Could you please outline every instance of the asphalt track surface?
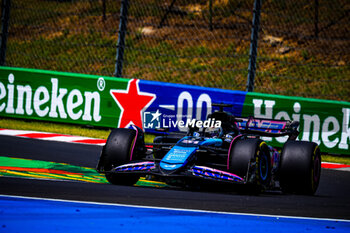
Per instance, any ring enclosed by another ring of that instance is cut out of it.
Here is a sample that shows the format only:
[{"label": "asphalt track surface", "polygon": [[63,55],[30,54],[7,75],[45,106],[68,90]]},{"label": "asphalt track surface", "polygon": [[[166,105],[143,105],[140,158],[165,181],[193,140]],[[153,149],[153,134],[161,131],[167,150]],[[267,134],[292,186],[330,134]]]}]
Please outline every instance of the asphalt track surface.
[{"label": "asphalt track surface", "polygon": [[[307,217],[341,219],[350,219],[350,172],[322,169],[320,186],[315,196],[303,196],[282,194],[278,192],[270,192],[258,195],[248,195],[233,191],[223,190],[219,192],[211,191],[192,191],[174,188],[163,188],[133,187],[66,181],[57,181],[0,177],[0,194],[8,195],[49,198],[58,199],[135,205],[204,210],[226,212],[246,213],[270,215]],[[86,167],[96,167],[102,146],[56,142],[5,136],[0,136],[0,156],[57,162]]]}]

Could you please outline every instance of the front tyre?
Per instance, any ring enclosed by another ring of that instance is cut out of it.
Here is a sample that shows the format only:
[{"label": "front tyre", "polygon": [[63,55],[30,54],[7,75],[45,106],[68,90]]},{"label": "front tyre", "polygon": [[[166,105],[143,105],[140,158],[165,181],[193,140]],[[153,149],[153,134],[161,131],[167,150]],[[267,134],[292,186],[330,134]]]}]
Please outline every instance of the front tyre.
[{"label": "front tyre", "polygon": [[144,147],[143,134],[141,129],[135,127],[135,130],[131,129],[121,128],[113,129],[109,136],[105,145],[102,151],[101,160],[103,160],[105,175],[106,179],[112,184],[121,185],[132,185],[136,183],[140,177],[139,175],[131,174],[120,174],[109,172],[114,168],[120,165],[125,164],[131,161],[139,158],[142,154]]},{"label": "front tyre", "polygon": [[229,164],[228,171],[241,177],[246,179],[249,187],[252,191],[256,192],[260,192],[266,189],[270,185],[271,179],[271,164],[270,153],[267,144],[263,141],[259,139],[244,139],[233,142],[230,149],[229,160]]},{"label": "front tyre", "polygon": [[292,193],[309,195],[313,195],[316,191],[318,187],[320,179],[321,171],[321,157],[320,150],[317,144],[312,142],[298,141],[287,141],[283,148],[281,156],[280,169],[280,185],[283,192],[288,193]]}]

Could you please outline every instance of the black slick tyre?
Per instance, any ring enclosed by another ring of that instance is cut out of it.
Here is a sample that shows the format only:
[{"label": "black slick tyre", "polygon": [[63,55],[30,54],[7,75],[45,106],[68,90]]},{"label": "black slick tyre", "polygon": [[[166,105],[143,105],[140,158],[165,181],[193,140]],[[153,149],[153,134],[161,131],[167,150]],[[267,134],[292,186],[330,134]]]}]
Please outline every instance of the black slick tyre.
[{"label": "black slick tyre", "polygon": [[280,165],[280,185],[284,193],[291,193],[309,195],[313,195],[316,191],[318,187],[320,179],[321,171],[321,157],[319,148],[317,144],[312,142],[298,141],[287,141],[284,146],[282,151]]},{"label": "black slick tyre", "polygon": [[138,159],[137,152],[142,143],[136,141],[139,139],[138,135],[139,131],[131,129],[121,128],[113,129],[109,136],[105,145],[103,148],[101,159],[103,159],[104,169],[106,178],[111,184],[122,185],[132,185],[136,183],[140,177],[139,175],[135,174],[123,174],[108,172],[112,169],[120,165],[125,164],[133,160]]},{"label": "black slick tyre", "polygon": [[244,139],[233,143],[230,149],[229,160],[229,167],[228,171],[241,177],[246,179],[248,187],[252,191],[256,192],[260,192],[267,188],[270,184],[271,178],[271,162],[269,150],[267,144],[263,141],[259,139]]}]

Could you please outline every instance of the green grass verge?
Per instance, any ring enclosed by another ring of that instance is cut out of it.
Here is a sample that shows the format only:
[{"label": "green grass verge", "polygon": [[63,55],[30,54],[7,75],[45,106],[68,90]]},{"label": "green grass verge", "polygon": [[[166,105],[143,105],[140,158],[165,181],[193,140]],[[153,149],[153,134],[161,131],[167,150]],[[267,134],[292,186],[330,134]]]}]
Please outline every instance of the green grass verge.
[{"label": "green grass verge", "polygon": [[349,157],[339,156],[326,155],[322,155],[322,161],[327,162],[331,162],[343,164],[347,164],[350,165],[350,159]]},{"label": "green grass verge", "polygon": [[[12,158],[4,156],[0,156],[0,163],[2,167],[0,170],[0,176],[11,177],[21,177],[43,179],[70,180],[97,183],[108,183],[104,175],[97,172],[94,168],[75,166],[64,163],[59,163],[43,161],[27,159],[17,158]],[[134,186],[155,187],[161,188],[169,186],[162,182],[149,180],[142,176]]]},{"label": "green grass verge", "polygon": [[[109,129],[101,129],[89,128],[82,126],[54,123],[49,122],[29,121],[25,121],[17,119],[0,119],[0,128],[11,129],[26,130],[30,130],[46,132],[58,133],[72,135],[90,137],[94,138],[107,139],[108,136],[111,130]],[[350,157],[340,156],[326,155],[322,155],[322,161],[326,162],[330,162],[346,164],[350,164]],[[153,135],[145,134],[145,140],[147,143],[151,143],[154,137]]]}]

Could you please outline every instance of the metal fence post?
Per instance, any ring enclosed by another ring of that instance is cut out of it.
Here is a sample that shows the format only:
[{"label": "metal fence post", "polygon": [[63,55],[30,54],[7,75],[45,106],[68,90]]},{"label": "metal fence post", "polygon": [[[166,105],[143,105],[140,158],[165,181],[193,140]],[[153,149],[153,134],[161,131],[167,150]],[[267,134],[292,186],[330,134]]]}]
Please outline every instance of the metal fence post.
[{"label": "metal fence post", "polygon": [[212,18],[213,14],[212,5],[212,0],[209,0],[209,27],[210,31],[213,31],[213,27]]},{"label": "metal fence post", "polygon": [[106,15],[106,0],[102,0],[102,21],[105,22],[107,18]]},{"label": "metal fence post", "polygon": [[315,29],[313,30],[315,30],[314,35],[316,39],[318,39],[319,27],[318,29],[319,13],[319,0],[315,0],[314,3],[315,10],[314,21],[314,25]]},{"label": "metal fence post", "polygon": [[128,0],[122,0],[121,2],[120,19],[118,35],[117,50],[116,60],[115,71],[114,76],[118,77],[122,77],[123,60],[125,45],[125,38],[127,27],[128,4]]},{"label": "metal fence post", "polygon": [[2,21],[1,32],[0,51],[0,65],[3,66],[5,65],[6,53],[7,43],[8,33],[10,14],[10,9],[11,1],[9,0],[2,0],[2,14],[1,23]]},{"label": "metal fence post", "polygon": [[259,29],[260,19],[261,6],[262,0],[255,0],[254,3],[253,17],[252,24],[251,40],[249,58],[248,77],[247,82],[246,91],[251,92],[254,90],[254,82],[256,70],[257,49],[258,45],[258,33]]}]

